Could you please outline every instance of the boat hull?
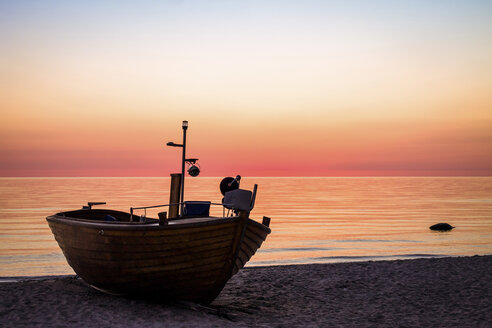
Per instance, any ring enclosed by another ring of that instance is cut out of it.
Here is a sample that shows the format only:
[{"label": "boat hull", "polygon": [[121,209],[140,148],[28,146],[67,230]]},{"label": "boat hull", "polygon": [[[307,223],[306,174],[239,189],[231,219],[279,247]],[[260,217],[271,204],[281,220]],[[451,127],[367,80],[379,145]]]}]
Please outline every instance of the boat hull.
[{"label": "boat hull", "polygon": [[239,217],[178,220],[166,225],[161,225],[157,223],[137,224],[129,222],[103,222],[68,217],[69,212],[47,217],[48,223],[70,266],[86,282],[96,288],[110,293],[169,299],[178,299],[209,303],[218,295],[230,277],[239,271],[254,254],[270,232],[269,228],[250,219],[246,216]]}]

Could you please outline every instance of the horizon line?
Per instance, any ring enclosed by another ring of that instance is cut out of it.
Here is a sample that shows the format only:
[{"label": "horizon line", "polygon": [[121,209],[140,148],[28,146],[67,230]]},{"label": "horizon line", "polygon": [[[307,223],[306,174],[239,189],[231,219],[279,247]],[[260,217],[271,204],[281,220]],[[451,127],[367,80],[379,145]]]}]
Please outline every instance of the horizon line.
[{"label": "horizon line", "polygon": [[[346,176],[246,176],[249,178],[476,178],[490,178],[492,175],[394,175],[358,176],[352,176],[348,175]],[[109,178],[114,178],[121,179],[125,178],[132,179],[145,179],[166,178],[170,178],[170,176],[0,176],[0,179],[79,179],[92,178],[96,179]],[[222,178],[225,176],[215,176],[193,177],[189,176],[188,178]]]}]

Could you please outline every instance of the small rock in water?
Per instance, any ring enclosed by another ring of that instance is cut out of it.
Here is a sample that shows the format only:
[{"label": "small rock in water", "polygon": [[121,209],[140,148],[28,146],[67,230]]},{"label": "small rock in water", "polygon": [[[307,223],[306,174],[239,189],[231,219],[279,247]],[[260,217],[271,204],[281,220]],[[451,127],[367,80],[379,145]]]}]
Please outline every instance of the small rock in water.
[{"label": "small rock in water", "polygon": [[454,227],[447,223],[440,223],[430,226],[430,228],[431,230],[444,231],[452,230]]}]

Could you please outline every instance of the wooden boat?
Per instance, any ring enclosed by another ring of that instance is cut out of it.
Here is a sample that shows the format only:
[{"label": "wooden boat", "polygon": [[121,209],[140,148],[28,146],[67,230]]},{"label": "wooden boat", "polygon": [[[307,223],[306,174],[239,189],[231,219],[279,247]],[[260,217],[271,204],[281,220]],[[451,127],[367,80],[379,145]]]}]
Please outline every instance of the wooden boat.
[{"label": "wooden boat", "polygon": [[[260,224],[249,218],[249,214],[254,205],[256,190],[256,184],[253,192],[238,189],[240,176],[235,179],[225,178],[221,184],[221,191],[225,195],[223,203],[217,204],[232,212],[234,216],[212,217],[206,212],[197,214],[187,208],[192,209],[195,202],[183,202],[184,170],[185,161],[193,164],[194,170],[192,176],[198,175],[199,171],[194,165],[197,159],[185,160],[186,131],[184,121],[183,125],[184,135],[182,145],[167,143],[171,146],[179,146],[183,148],[182,174],[172,174],[171,183],[170,204],[133,208],[126,212],[104,209],[93,209],[92,206],[106,203],[90,203],[79,210],[61,212],[46,218],[54,236],[69,264],[80,277],[91,286],[108,293],[195,301],[203,303],[209,303],[218,296],[228,280],[244,266],[261,246],[270,232],[269,224],[270,219],[265,216]],[[169,206],[170,219],[166,212],[161,212],[158,219],[135,215],[133,211],[162,206]],[[181,205],[181,214],[177,214]]]},{"label": "wooden boat", "polygon": [[[50,227],[69,264],[80,277],[93,287],[110,293],[189,300],[205,303],[209,303],[217,296],[230,278],[249,261],[270,232],[268,227],[249,218],[246,212],[241,212],[239,216],[215,218],[189,218],[170,220],[167,225],[159,225],[158,220],[146,218],[145,222],[131,222],[141,218],[126,212],[98,209],[84,209],[68,212],[62,212],[46,218]],[[118,220],[105,223],[104,218],[109,215]]]}]

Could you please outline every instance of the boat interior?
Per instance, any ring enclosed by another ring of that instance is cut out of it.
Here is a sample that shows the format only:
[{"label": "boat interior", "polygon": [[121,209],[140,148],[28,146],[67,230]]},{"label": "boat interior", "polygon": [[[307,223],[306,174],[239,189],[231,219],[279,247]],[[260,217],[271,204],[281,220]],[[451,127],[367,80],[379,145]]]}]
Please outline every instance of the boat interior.
[{"label": "boat interior", "polygon": [[[64,217],[76,220],[85,220],[109,223],[144,224],[174,224],[183,223],[184,219],[188,223],[206,221],[219,218],[210,216],[210,210],[211,206],[222,206],[222,218],[234,217],[238,215],[240,211],[250,212],[253,208],[255,203],[257,188],[255,183],[253,191],[236,188],[225,190],[221,189],[224,196],[221,203],[213,203],[209,201],[186,201],[182,203],[178,203],[137,207],[131,207],[129,213],[121,211],[106,209],[92,209],[96,205],[105,205],[105,202],[90,202],[82,207],[82,209],[57,213],[56,216],[60,217]],[[168,212],[164,211],[158,213],[159,219],[147,217],[147,209],[154,208],[166,208],[167,206],[169,213],[176,213],[168,217]]]}]

